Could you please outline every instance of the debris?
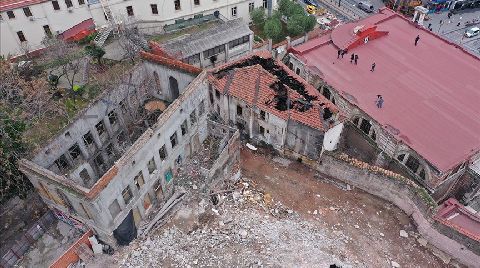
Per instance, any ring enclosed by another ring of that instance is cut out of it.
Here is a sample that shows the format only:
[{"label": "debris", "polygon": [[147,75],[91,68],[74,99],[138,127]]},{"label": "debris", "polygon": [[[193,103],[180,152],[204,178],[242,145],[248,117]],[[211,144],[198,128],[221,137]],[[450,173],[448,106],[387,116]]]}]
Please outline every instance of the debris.
[{"label": "debris", "polygon": [[408,238],[408,233],[404,230],[400,230],[400,236],[406,238]]},{"label": "debris", "polygon": [[240,229],[238,233],[239,233],[239,234],[242,238],[246,238],[248,233],[247,232],[245,229]]},{"label": "debris", "polygon": [[382,233],[379,234],[381,235],[379,236],[384,237],[384,234]]},{"label": "debris", "polygon": [[397,262],[393,261],[391,261],[391,263],[392,267],[399,268],[400,266]]},{"label": "debris", "polygon": [[[172,196],[165,204],[152,221],[146,226],[141,226],[139,229],[139,233],[141,233],[140,237],[141,237],[145,238],[149,231],[157,225],[158,228],[157,224],[165,215],[167,213],[178,203],[183,200],[184,196],[185,196],[185,192],[181,191],[183,192],[177,192],[172,195]],[[163,225],[163,223],[162,223],[158,225]]]},{"label": "debris", "polygon": [[248,148],[251,150],[256,151],[257,149],[257,148],[249,143],[247,143],[246,146]]},{"label": "debris", "polygon": [[314,210],[313,214],[316,215],[318,214],[318,210]]},{"label": "debris", "polygon": [[354,225],[355,230],[356,229],[359,229],[359,225]]},{"label": "debris", "polygon": [[417,242],[421,245],[425,247],[428,243],[429,242],[425,239],[420,237],[417,239]]}]

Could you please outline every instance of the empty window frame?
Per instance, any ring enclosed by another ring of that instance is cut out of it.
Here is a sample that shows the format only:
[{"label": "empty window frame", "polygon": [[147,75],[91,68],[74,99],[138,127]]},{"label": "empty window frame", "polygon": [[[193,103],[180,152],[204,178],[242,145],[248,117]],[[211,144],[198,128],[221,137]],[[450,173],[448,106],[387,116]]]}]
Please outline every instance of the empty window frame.
[{"label": "empty window frame", "polygon": [[83,181],[85,185],[87,185],[91,178],[87,170],[88,169],[83,169],[79,174],[80,177]]},{"label": "empty window frame", "polygon": [[134,183],[138,190],[140,190],[140,189],[144,183],[144,178],[142,173],[141,171],[135,176],[134,181]]},{"label": "empty window frame", "polygon": [[262,7],[266,9],[268,8],[268,0],[263,0],[263,2]]},{"label": "empty window frame", "polygon": [[105,169],[105,163],[102,156],[100,155],[102,154],[98,154],[94,159],[94,161],[97,166],[100,170],[100,171],[104,171]]},{"label": "empty window frame", "polygon": [[260,126],[259,129],[260,134],[264,136],[265,134],[265,128],[262,126]]},{"label": "empty window frame", "polygon": [[177,145],[178,141],[177,143],[177,133],[175,132],[174,134],[170,136],[170,141],[172,149],[173,148]]},{"label": "empty window frame", "polygon": [[66,155],[61,155],[56,161],[55,159],[55,164],[61,172],[69,168],[69,164],[65,156]]},{"label": "empty window frame", "polygon": [[122,192],[122,196],[124,201],[126,205],[132,200],[133,196],[132,192],[130,188],[130,186],[127,186]]},{"label": "empty window frame", "polygon": [[60,7],[58,1],[52,1],[52,5],[54,10],[60,10]]},{"label": "empty window frame", "polygon": [[93,144],[94,142],[93,136],[90,131],[86,133],[83,137],[83,139],[86,145],[88,146]]},{"label": "empty window frame", "polygon": [[147,163],[147,167],[149,174],[151,174],[156,170],[156,166],[153,156],[152,159]]},{"label": "empty window frame", "polygon": [[105,150],[106,154],[110,157],[114,156],[115,150],[114,152],[114,147],[112,143],[108,144]]},{"label": "empty window frame", "polygon": [[229,42],[229,48],[231,49],[238,46],[249,42],[250,38],[249,34],[240,38],[233,40]]},{"label": "empty window frame", "polygon": [[105,126],[103,122],[104,121],[101,121],[95,125],[96,130],[99,136],[102,136],[105,132]]},{"label": "empty window frame", "polygon": [[231,15],[232,17],[236,17],[237,15],[237,7],[232,7],[231,10]]},{"label": "empty window frame", "polygon": [[419,160],[414,157],[410,155],[409,156],[406,162],[405,161],[405,166],[406,166],[415,174],[420,166],[420,164]]},{"label": "empty window frame", "polygon": [[65,5],[66,3],[67,8],[69,8],[73,7],[73,4],[71,0],[65,0]]},{"label": "empty window frame", "polygon": [[50,28],[49,25],[44,25],[43,28],[44,31],[46,36],[48,37],[52,37],[53,36]]},{"label": "empty window frame", "polygon": [[196,6],[200,5],[200,0],[194,0],[194,5],[198,5]]},{"label": "empty window frame", "polygon": [[69,148],[68,151],[70,155],[73,160],[77,159],[81,154],[81,151],[78,145],[79,144],[75,144]]},{"label": "empty window frame", "polygon": [[120,212],[121,211],[120,206],[117,200],[114,200],[109,206],[109,210],[111,215],[114,220],[115,218]]},{"label": "empty window frame", "polygon": [[175,10],[180,10],[181,8],[180,0],[174,0],[174,4]]},{"label": "empty window frame", "polygon": [[216,88],[215,91],[215,95],[218,100],[220,97],[220,93]]},{"label": "empty window frame", "polygon": [[8,11],[6,12],[9,19],[14,19],[15,17],[15,15],[13,11]]},{"label": "empty window frame", "polygon": [[78,4],[80,5],[84,5],[85,4],[85,0],[78,0]]},{"label": "empty window frame", "polygon": [[366,134],[368,135],[370,131],[372,125],[371,124],[369,121],[364,119],[361,123],[359,128]]},{"label": "empty window frame", "polygon": [[238,116],[242,116],[243,114],[243,110],[241,106],[239,105],[237,105],[236,109],[236,113]]},{"label": "empty window frame", "polygon": [[116,111],[112,111],[108,113],[108,117],[110,125],[112,125],[112,126],[116,124],[117,122],[117,116],[115,112]]},{"label": "empty window frame", "polygon": [[264,120],[265,122],[266,116],[266,112],[262,110],[260,112],[260,116],[261,120]]},{"label": "empty window frame", "polygon": [[221,53],[225,51],[225,45],[220,45],[213,48],[207,50],[203,52],[204,56],[204,59],[208,59],[213,56]]},{"label": "empty window frame", "polygon": [[158,9],[157,4],[152,4],[150,5],[152,14],[157,15],[158,13]]},{"label": "empty window frame", "polygon": [[252,12],[254,10],[255,6],[254,7],[254,2],[250,2],[252,3],[249,3],[249,12]]},{"label": "empty window frame", "polygon": [[134,16],[133,6],[132,8],[132,6],[128,6],[126,7],[127,15],[130,16]]},{"label": "empty window frame", "polygon": [[200,54],[196,54],[191,56],[190,56],[185,60],[184,61],[189,64],[193,65],[199,63],[200,61]]},{"label": "empty window frame", "polygon": [[181,132],[182,136],[187,134],[188,132],[188,127],[187,120],[184,120],[182,124],[181,125]]},{"label": "empty window frame", "polygon": [[19,37],[20,42],[25,42],[27,41],[25,36],[23,32],[22,31],[18,31],[17,33],[18,39]]},{"label": "empty window frame", "polygon": [[167,158],[167,154],[166,147],[164,144],[159,150],[160,159],[163,160],[165,160]]},{"label": "empty window frame", "polygon": [[196,110],[194,109],[190,114],[190,124],[193,125],[195,124],[197,120],[196,115]]},{"label": "empty window frame", "polygon": [[202,100],[199,105],[199,116],[203,115],[205,111],[205,105],[204,100]]},{"label": "empty window frame", "polygon": [[23,11],[26,17],[30,17],[33,16],[29,7],[25,7],[24,9],[23,7]]}]

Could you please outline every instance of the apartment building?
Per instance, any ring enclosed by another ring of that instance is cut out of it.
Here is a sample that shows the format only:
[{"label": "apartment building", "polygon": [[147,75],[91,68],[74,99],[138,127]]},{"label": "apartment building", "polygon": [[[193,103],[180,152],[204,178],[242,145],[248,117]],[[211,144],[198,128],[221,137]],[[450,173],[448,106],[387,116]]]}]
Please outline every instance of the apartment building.
[{"label": "apartment building", "polygon": [[258,7],[264,7],[270,10],[276,6],[276,0],[230,0],[226,1],[214,0],[195,0],[191,1],[179,0],[156,1],[148,2],[136,0],[114,0],[110,1],[88,0],[1,0],[0,5],[0,22],[1,44],[0,55],[5,57],[22,55],[27,51],[34,51],[43,48],[41,42],[44,37],[59,34],[91,18],[96,28],[111,26],[121,23],[135,23],[137,28],[148,34],[156,34],[168,31],[173,31],[194,25],[220,19],[226,21],[242,17],[247,23],[250,19],[249,12]]},{"label": "apartment building", "polygon": [[[328,34],[291,49],[289,67],[305,78],[327,98],[336,103],[349,119],[355,134],[347,135],[346,144],[352,154],[357,157],[403,174],[428,189],[437,202],[454,195],[462,201],[462,193],[468,193],[469,199],[478,193],[479,175],[465,177],[469,165],[474,170],[473,162],[480,157],[480,119],[478,112],[480,81],[480,59],[463,49],[412,23],[407,19],[388,9],[381,9],[379,13],[363,20],[338,27]],[[345,58],[338,58],[337,53],[341,49],[349,51]],[[349,60],[353,53],[359,56],[358,61]],[[415,45],[414,38],[419,35],[422,42]],[[377,68],[372,69],[373,62]]]}]

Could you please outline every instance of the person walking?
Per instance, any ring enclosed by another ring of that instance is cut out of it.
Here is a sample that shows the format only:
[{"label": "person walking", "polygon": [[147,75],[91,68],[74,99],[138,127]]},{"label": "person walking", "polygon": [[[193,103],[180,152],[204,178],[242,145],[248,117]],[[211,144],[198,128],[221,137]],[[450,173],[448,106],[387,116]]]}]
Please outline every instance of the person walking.
[{"label": "person walking", "polygon": [[355,54],[352,53],[350,60],[350,63],[354,63],[353,62],[355,58]]},{"label": "person walking", "polygon": [[417,46],[418,42],[420,39],[419,35],[417,35],[415,39],[415,46]]},{"label": "person walking", "polygon": [[354,58],[354,64],[357,65],[357,60],[358,62],[359,57],[356,53],[355,55]]},{"label": "person walking", "polygon": [[371,66],[371,70],[369,71],[373,72],[374,71],[376,66],[375,61]]},{"label": "person walking", "polygon": [[344,55],[347,54],[347,50],[345,49],[346,50],[342,50],[341,57],[343,60]]},{"label": "person walking", "polygon": [[339,59],[341,54],[342,54],[342,50],[340,48],[337,52],[337,59]]}]

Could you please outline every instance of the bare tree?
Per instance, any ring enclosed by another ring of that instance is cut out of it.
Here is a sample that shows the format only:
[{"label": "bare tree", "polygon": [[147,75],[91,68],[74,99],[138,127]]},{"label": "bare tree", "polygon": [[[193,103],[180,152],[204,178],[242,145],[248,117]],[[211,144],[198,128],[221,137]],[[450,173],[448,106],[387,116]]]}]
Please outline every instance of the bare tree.
[{"label": "bare tree", "polygon": [[123,22],[119,26],[119,44],[123,51],[124,57],[130,59],[134,63],[136,58],[141,50],[148,49],[148,43],[145,38],[143,34],[138,30],[138,25],[136,22],[132,22],[127,20],[123,20]]},{"label": "bare tree", "polygon": [[83,50],[76,49],[75,45],[58,38],[54,37],[50,38],[45,38],[42,43],[46,46],[46,54],[52,62],[52,69],[50,69],[48,73],[57,75],[58,80],[64,77],[67,82],[69,86],[70,92],[72,95],[74,92],[75,80],[85,64],[84,63],[89,60],[85,55]]}]

